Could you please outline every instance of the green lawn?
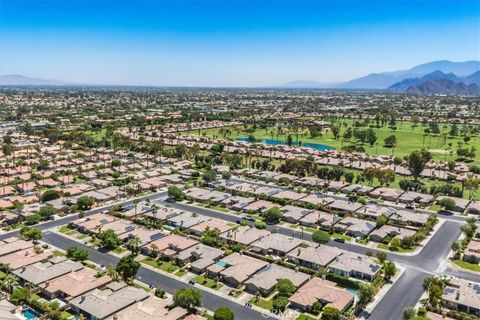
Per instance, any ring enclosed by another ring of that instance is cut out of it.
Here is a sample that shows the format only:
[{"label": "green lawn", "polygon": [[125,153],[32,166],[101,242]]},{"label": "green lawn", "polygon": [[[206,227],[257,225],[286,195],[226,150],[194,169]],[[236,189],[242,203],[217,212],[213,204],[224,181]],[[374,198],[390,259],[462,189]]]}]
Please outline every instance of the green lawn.
[{"label": "green lawn", "polygon": [[181,277],[187,273],[188,272],[184,269],[179,269],[176,273],[175,271],[175,275],[179,277]]},{"label": "green lawn", "polygon": [[208,278],[203,275],[199,275],[192,279],[196,282],[196,283],[210,288],[216,290],[220,289],[223,285],[220,283],[212,279]]},{"label": "green lawn", "polygon": [[228,211],[229,213],[229,209],[226,208],[221,206],[215,205],[207,205],[206,208],[207,208],[223,212],[227,213]]},{"label": "green lawn", "polygon": [[95,131],[89,130],[85,132],[86,134],[91,136],[94,140],[98,142],[102,140],[102,139],[106,137],[107,129],[102,129],[99,131]]},{"label": "green lawn", "polygon": [[[448,137],[444,145],[441,136],[424,136],[424,130],[428,127],[419,123],[414,129],[411,122],[397,122],[396,126],[397,130],[394,131],[387,127],[373,128],[377,137],[377,143],[372,146],[365,144],[364,146],[366,153],[374,155],[392,155],[392,149],[383,147],[383,143],[385,138],[393,134],[397,137],[397,146],[393,152],[395,156],[403,157],[415,150],[426,148],[430,150],[435,160],[454,160],[456,157],[456,149],[459,142],[462,143],[462,148],[480,145],[480,137],[472,137],[468,144],[463,142],[463,136],[459,136],[452,138]],[[298,139],[304,143],[312,143],[325,144],[339,149],[344,145],[351,144],[347,141],[343,142],[341,139],[335,140],[330,130],[324,131],[322,137],[311,138],[307,129],[303,134],[299,134]],[[273,139],[285,141],[289,133],[277,136],[277,130],[272,128],[265,129],[257,129],[253,135],[257,140],[272,139],[271,131],[273,130]],[[230,139],[245,138],[251,135],[243,131],[243,126],[234,127],[226,128],[231,130],[232,134],[226,137]],[[220,128],[213,128],[199,131],[201,135],[206,134],[206,136],[213,137],[224,138],[220,133]],[[340,135],[341,137],[347,128],[352,126],[354,119],[345,119],[340,121],[348,126],[342,125]],[[440,132],[448,132],[450,127],[444,128],[444,124],[439,124]],[[198,135],[198,130],[187,132],[181,134]],[[475,162],[480,162],[480,154],[477,152]],[[294,142],[298,140],[295,133],[291,133]],[[448,147],[451,142],[452,148]],[[360,130],[368,129],[365,127]]]},{"label": "green lawn", "polygon": [[169,273],[172,273],[178,270],[178,266],[169,261],[170,262],[163,262],[160,267],[160,269]]},{"label": "green lawn", "polygon": [[267,310],[271,310],[273,307],[273,299],[268,300],[260,298],[261,297],[254,297],[249,300],[250,303],[259,307]]},{"label": "green lawn", "polygon": [[81,234],[75,235],[76,238],[80,240],[84,239],[88,237],[88,235],[80,233]]},{"label": "green lawn", "polygon": [[461,268],[462,268],[477,272],[480,272],[480,265],[467,262],[459,259],[457,259],[453,260],[454,263]]},{"label": "green lawn", "polygon": [[119,254],[123,253],[126,249],[123,249],[125,248],[118,246],[120,247],[115,248],[113,251],[114,253]]},{"label": "green lawn", "polygon": [[345,239],[347,241],[351,241],[352,239],[353,238],[347,235],[336,233],[332,233],[331,236],[331,238],[338,238]]},{"label": "green lawn", "polygon": [[76,230],[72,228],[71,228],[68,226],[64,225],[59,228],[59,232],[64,234],[71,235],[77,232],[76,231]]},{"label": "green lawn", "polygon": [[93,239],[88,242],[93,246],[99,246],[101,242],[101,239],[95,238],[93,241]]},{"label": "green lawn", "polygon": [[141,262],[146,264],[150,266],[161,270],[170,273],[172,273],[178,270],[178,266],[174,265],[173,263],[169,261],[165,262],[156,260],[149,258],[147,258],[141,261]]},{"label": "green lawn", "polygon": [[414,248],[410,248],[396,247],[392,247],[386,244],[381,243],[377,245],[377,247],[382,249],[387,250],[394,252],[403,253],[412,252],[416,249]]},{"label": "green lawn", "polygon": [[305,314],[303,314],[299,315],[296,319],[297,320],[318,320],[315,318]]},{"label": "green lawn", "polygon": [[66,256],[66,253],[63,252],[58,250],[54,250],[53,252],[53,256],[56,257],[61,257]]}]

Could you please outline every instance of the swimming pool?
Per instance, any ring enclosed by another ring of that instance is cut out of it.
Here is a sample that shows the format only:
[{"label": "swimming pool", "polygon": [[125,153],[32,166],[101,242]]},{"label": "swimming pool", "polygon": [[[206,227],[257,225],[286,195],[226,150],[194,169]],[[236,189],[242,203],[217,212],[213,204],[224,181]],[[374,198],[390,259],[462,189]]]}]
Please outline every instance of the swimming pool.
[{"label": "swimming pool", "polygon": [[22,315],[27,319],[31,320],[35,320],[40,318],[41,314],[32,309],[28,307],[22,310]]},{"label": "swimming pool", "polygon": [[[318,150],[334,150],[335,148],[331,146],[322,144],[312,143],[302,143],[302,146],[312,148]],[[271,139],[264,139],[266,140],[256,141],[259,142],[264,143],[270,145],[286,145],[286,142],[281,140]],[[237,138],[236,141],[249,142],[248,138]],[[295,141],[291,143],[296,146],[296,145],[300,144]]]},{"label": "swimming pool", "polygon": [[352,293],[353,294],[354,294],[355,301],[359,301],[360,297],[360,296],[359,292],[353,289],[349,288],[346,289],[346,290]]},{"label": "swimming pool", "polygon": [[214,264],[220,267],[225,267],[226,265],[227,264],[223,261],[219,261]]}]

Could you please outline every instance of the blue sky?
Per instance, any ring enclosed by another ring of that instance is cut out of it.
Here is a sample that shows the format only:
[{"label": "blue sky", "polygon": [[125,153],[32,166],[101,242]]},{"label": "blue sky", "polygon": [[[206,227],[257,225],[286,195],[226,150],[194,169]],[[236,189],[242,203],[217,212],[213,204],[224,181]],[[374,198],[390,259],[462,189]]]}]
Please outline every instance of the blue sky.
[{"label": "blue sky", "polygon": [[415,65],[435,60],[466,61],[480,58],[480,0],[467,1],[427,0],[358,0],[304,1],[270,0],[264,1],[230,0],[201,1],[107,0],[100,1],[86,0],[0,0],[0,74],[13,74],[83,83],[185,86],[254,86],[275,85],[294,80],[343,81],[370,73],[410,68]]}]

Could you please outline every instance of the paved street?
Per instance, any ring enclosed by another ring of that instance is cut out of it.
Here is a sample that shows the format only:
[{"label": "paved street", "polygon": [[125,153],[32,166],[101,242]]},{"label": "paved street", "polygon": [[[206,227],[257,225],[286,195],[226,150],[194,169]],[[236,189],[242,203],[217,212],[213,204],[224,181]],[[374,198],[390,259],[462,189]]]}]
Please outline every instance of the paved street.
[{"label": "paved street", "polygon": [[[460,226],[462,221],[447,219],[418,255],[411,256],[392,253],[388,253],[389,259],[405,266],[405,272],[372,311],[369,319],[381,320],[390,319],[402,319],[403,309],[416,303],[422,294],[423,290],[422,286],[423,278],[433,274],[443,274],[460,277],[474,281],[478,280],[478,275],[450,268],[440,268],[449,253],[451,245],[461,234]],[[88,249],[90,253],[90,260],[100,264],[116,264],[118,258],[83,245],[54,233],[46,231],[42,240],[57,247],[65,249],[72,245],[80,246]],[[221,306],[227,306],[234,310],[237,319],[260,319],[264,316],[260,313],[229,300],[206,291],[204,291],[204,305],[208,308],[213,310]],[[165,203],[166,191],[142,197],[142,199],[149,198],[161,204],[207,216],[221,219],[235,223],[242,216],[229,215],[212,209],[197,207],[182,203]],[[170,293],[189,285],[181,281],[142,267],[138,274],[138,279],[146,283],[163,288]],[[283,226],[268,225],[266,229],[285,235],[300,238],[311,241],[311,234],[298,230],[292,230]],[[376,254],[377,250],[371,249],[351,243],[342,243],[330,241],[328,245],[354,252],[365,254],[368,249]],[[78,218],[77,214],[44,223],[38,226],[43,230],[54,228],[68,223]],[[86,216],[94,214],[113,207],[115,203],[105,207],[92,209],[85,214]],[[13,236],[18,235],[18,230],[0,236],[0,240]],[[123,204],[130,204],[133,200],[127,200]]]},{"label": "paved street", "polygon": [[[95,263],[104,265],[117,263],[120,259],[107,253],[103,253],[97,250],[81,244],[79,242],[69,239],[58,234],[46,231],[43,235],[43,241],[44,241],[56,247],[66,250],[71,246],[75,246],[89,251],[89,259]],[[268,316],[263,315],[255,310],[247,308],[237,303],[203,290],[201,286],[194,286],[203,291],[203,304],[210,310],[214,310],[222,306],[230,307],[235,314],[236,319],[246,320],[268,318]],[[170,293],[174,293],[174,291],[183,288],[192,286],[181,281],[153,271],[141,266],[136,278],[145,283],[161,288]]]},{"label": "paved street", "polygon": [[[429,241],[419,254],[411,256],[392,253],[388,253],[389,259],[395,262],[404,265],[406,269],[404,273],[388,293],[376,306],[371,313],[370,319],[386,320],[387,319],[401,319],[405,308],[412,305],[416,304],[423,292],[422,284],[425,277],[438,273],[454,276],[459,276],[466,279],[473,280],[479,277],[470,273],[447,269],[442,272],[438,272],[439,267],[446,258],[450,251],[451,245],[461,235],[460,223],[450,220],[446,220],[440,228]],[[233,222],[241,218],[214,210],[196,207],[181,203],[170,203],[171,206],[179,209],[191,211],[200,214]],[[328,245],[335,246],[342,249],[358,253],[364,254],[369,250],[376,254],[377,250],[366,248],[362,246],[349,243],[340,243],[331,240]],[[279,226],[269,225],[266,229],[289,236],[302,237],[302,232]],[[310,234],[303,232],[303,239],[312,241]],[[160,200],[156,200],[162,203],[164,203]]]}]

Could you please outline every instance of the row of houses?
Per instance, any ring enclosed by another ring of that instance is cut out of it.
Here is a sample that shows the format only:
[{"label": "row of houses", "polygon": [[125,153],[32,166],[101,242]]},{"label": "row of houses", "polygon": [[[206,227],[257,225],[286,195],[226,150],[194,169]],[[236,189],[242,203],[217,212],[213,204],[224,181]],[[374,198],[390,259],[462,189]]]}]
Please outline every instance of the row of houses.
[{"label": "row of houses", "polygon": [[[384,169],[388,168],[400,175],[407,176],[412,175],[405,162],[395,165],[393,157],[387,156],[376,156],[358,152],[346,153],[335,150],[317,150],[313,148],[289,146],[281,144],[273,145],[262,143],[252,143],[238,140],[234,141],[223,139],[214,139],[206,137],[182,136],[167,134],[160,134],[156,136],[147,135],[145,140],[154,141],[162,140],[164,143],[172,145],[184,144],[189,147],[197,145],[202,149],[210,150],[213,145],[219,143],[223,145],[226,152],[243,154],[248,151],[260,157],[283,159],[297,159],[304,160],[309,159],[318,164],[323,165],[340,165],[346,168],[362,170],[369,167],[380,168]],[[448,180],[453,177],[459,181],[465,180],[470,173],[468,164],[459,162],[452,170],[444,163],[429,161],[426,165],[425,169],[421,172],[421,176],[429,179],[442,180]],[[141,136],[136,132],[130,132],[127,130],[122,130],[122,134],[137,141]]]},{"label": "row of houses", "polygon": [[[232,225],[222,220],[196,215],[189,212],[177,212],[178,214],[166,220],[167,224],[183,230],[188,230],[191,236],[185,236],[173,233],[165,234],[159,232],[158,238],[148,242],[142,241],[142,253],[174,261],[178,266],[186,266],[191,271],[199,274],[204,273],[210,277],[217,278],[233,287],[245,286],[247,290],[268,295],[276,286],[275,274],[288,273],[296,273],[292,269],[281,267],[274,272],[269,270],[270,263],[254,257],[267,256],[275,260],[280,260],[315,271],[323,267],[338,275],[372,281],[379,273],[382,268],[369,257],[348,252],[339,249],[326,246],[319,246],[314,243],[259,229],[249,226]],[[208,230],[218,230],[220,240],[232,244],[241,244],[245,249],[245,254],[234,253],[225,257],[223,250],[201,244],[198,239]],[[98,225],[104,223],[101,230],[107,230],[111,220],[116,218],[100,214],[75,221],[71,225],[83,232],[90,230],[98,230]],[[262,276],[254,276],[263,269]],[[271,279],[266,277],[270,273]],[[120,238],[125,233],[120,233]],[[176,209],[167,209],[173,211]]]},{"label": "row of houses", "polygon": [[[0,219],[0,223],[4,225],[17,223],[29,216],[36,214],[44,205],[51,205],[59,211],[67,211],[71,205],[76,203],[77,199],[83,196],[91,197],[97,205],[114,201],[133,192],[137,194],[146,191],[155,191],[170,184],[179,183],[190,177],[191,173],[188,169],[192,162],[166,158],[153,158],[141,153],[132,154],[127,152],[102,148],[95,150],[81,151],[65,148],[62,142],[51,144],[37,137],[26,137],[20,134],[13,135],[15,149],[12,155],[0,155]],[[42,195],[49,190],[57,191],[59,198],[42,202]],[[127,184],[119,183],[128,180]]]},{"label": "row of houses", "polygon": [[[319,206],[331,212],[326,212],[321,210],[309,209],[295,205],[287,205],[281,206],[274,202],[275,199],[282,199],[288,191],[271,187],[261,187],[245,182],[227,184],[226,192],[195,187],[186,190],[185,193],[188,199],[199,202],[206,202],[223,206],[238,211],[249,213],[263,212],[274,207],[279,207],[285,221],[302,225],[308,227],[318,227],[328,230],[344,233],[351,236],[363,238],[369,236],[374,241],[383,242],[388,236],[395,236],[401,238],[414,235],[416,231],[414,227],[420,227],[426,223],[428,216],[424,214],[418,214],[408,210],[399,210],[391,207],[375,204],[363,205],[359,203],[341,200],[318,194],[302,194],[302,197],[296,197],[295,203],[307,206]],[[390,223],[396,225],[386,225],[377,230],[375,221],[382,215],[388,218]],[[255,196],[266,193],[271,196],[273,201],[263,200],[256,200]],[[239,191],[253,196],[244,196],[232,195]]]},{"label": "row of houses", "polygon": [[[32,289],[32,293],[36,293],[47,301],[55,300],[60,301],[63,310],[69,309],[76,314],[84,314],[88,320],[111,319],[122,319],[126,320],[137,319],[141,320],[164,319],[174,320],[183,319],[190,319],[186,310],[178,307],[169,308],[170,301],[156,297],[142,289],[129,286],[122,282],[114,282],[111,277],[105,274],[100,274],[95,270],[61,256],[54,257],[52,250],[40,250],[31,243],[17,238],[10,238],[3,241],[0,246],[0,263],[9,266],[11,272],[19,278],[19,285],[24,286],[28,285]],[[16,307],[3,301],[0,313],[3,319],[16,319]]]}]

